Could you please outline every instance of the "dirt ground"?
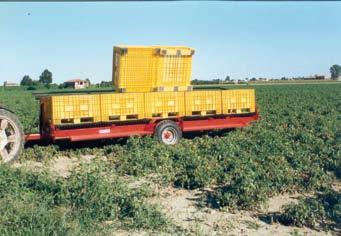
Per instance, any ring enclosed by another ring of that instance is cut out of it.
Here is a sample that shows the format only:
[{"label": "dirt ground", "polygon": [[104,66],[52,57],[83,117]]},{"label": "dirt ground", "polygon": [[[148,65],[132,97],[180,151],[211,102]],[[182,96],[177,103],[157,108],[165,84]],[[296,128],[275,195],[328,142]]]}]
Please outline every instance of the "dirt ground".
[{"label": "dirt ground", "polygon": [[[336,235],[335,233],[313,230],[314,229],[285,226],[275,222],[270,223],[261,220],[258,215],[279,212],[282,205],[297,201],[298,195],[281,195],[271,198],[266,205],[259,212],[247,211],[242,211],[230,212],[199,206],[200,198],[203,194],[202,190],[187,190],[170,187],[164,188],[160,188],[160,186],[155,186],[156,196],[150,199],[150,203],[155,203],[161,206],[162,211],[169,217],[177,227],[184,229],[185,234],[190,235],[222,235],[249,236],[260,235],[264,236],[305,235],[309,236]],[[89,162],[94,156],[83,156],[81,159],[62,157],[56,159],[45,164],[38,162],[29,161],[22,163],[18,163],[14,164],[15,167],[38,171],[45,169],[53,176],[67,177],[76,166],[83,162]],[[115,235],[132,235],[137,236],[146,235],[150,235],[150,232],[135,232],[120,231],[112,233]],[[341,183],[335,183],[334,189],[340,189]],[[160,234],[151,234],[155,236]]]},{"label": "dirt ground", "polygon": [[[187,229],[195,235],[280,235],[332,235],[325,232],[321,232],[305,228],[289,227],[276,223],[268,224],[259,219],[259,212],[243,211],[239,211],[231,213],[208,208],[198,208],[196,205],[201,192],[197,190],[188,190],[170,188],[166,189],[163,189],[160,197],[157,202],[162,205],[165,213],[178,225]],[[290,202],[295,202],[298,195],[281,195],[270,199],[268,206],[264,209],[260,213],[274,213],[279,211],[281,206]]]}]

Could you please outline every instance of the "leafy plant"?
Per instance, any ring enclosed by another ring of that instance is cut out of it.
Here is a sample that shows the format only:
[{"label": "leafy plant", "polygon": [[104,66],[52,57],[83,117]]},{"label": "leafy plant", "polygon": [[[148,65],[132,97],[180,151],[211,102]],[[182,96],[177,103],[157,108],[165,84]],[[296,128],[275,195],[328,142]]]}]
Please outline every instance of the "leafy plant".
[{"label": "leafy plant", "polygon": [[105,169],[101,163],[82,166],[67,179],[58,178],[53,180],[44,173],[33,173],[25,172],[2,165],[0,169],[0,235],[64,235],[69,234],[73,235],[92,234],[96,233],[101,234],[107,234],[101,225],[110,220],[113,228],[142,229],[160,229],[168,225],[168,221],[156,206],[145,203],[146,191],[130,188],[116,176],[105,174]]},{"label": "leafy plant", "polygon": [[330,190],[326,192],[319,195],[315,198],[310,198],[300,199],[297,204],[292,203],[284,206],[283,209],[283,213],[280,215],[279,220],[281,223],[289,225],[295,225],[300,227],[305,226],[312,227],[312,228],[332,226],[339,227],[340,229],[341,217],[341,193],[333,190]]}]

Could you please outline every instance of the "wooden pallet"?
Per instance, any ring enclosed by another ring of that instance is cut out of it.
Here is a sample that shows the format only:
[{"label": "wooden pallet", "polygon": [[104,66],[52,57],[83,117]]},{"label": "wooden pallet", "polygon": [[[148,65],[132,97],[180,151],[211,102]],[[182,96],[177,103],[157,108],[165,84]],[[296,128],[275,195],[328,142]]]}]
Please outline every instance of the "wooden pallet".
[{"label": "wooden pallet", "polygon": [[176,92],[181,91],[191,91],[193,90],[193,86],[169,86],[167,87],[163,86],[159,86],[154,89],[155,92],[167,92],[172,91]]},{"label": "wooden pallet", "polygon": [[122,121],[131,120],[135,120],[139,119],[139,116],[136,114],[131,114],[127,115],[113,115],[108,117],[107,121]]},{"label": "wooden pallet", "polygon": [[152,116],[154,118],[165,118],[178,117],[179,115],[179,113],[177,112],[169,112],[167,113],[153,113]]},{"label": "wooden pallet", "polygon": [[55,120],[54,121],[55,124],[75,124],[92,123],[99,122],[100,120],[95,117],[83,117],[79,118],[67,118]]},{"label": "wooden pallet", "polygon": [[215,110],[205,110],[201,111],[192,111],[192,116],[204,116],[213,115],[217,115],[217,111]]},{"label": "wooden pallet", "polygon": [[242,108],[240,109],[228,109],[227,112],[228,110],[228,114],[239,114],[246,113],[250,113],[250,108]]}]

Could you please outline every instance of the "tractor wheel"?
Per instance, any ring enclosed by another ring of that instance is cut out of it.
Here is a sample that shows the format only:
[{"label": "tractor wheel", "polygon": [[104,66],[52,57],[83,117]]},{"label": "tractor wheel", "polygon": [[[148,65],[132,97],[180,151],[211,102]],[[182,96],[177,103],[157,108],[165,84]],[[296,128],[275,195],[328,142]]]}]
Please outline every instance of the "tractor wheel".
[{"label": "tractor wheel", "polygon": [[163,120],[165,121],[161,121],[156,127],[154,136],[158,141],[163,143],[167,145],[173,145],[177,144],[182,137],[182,132],[180,128],[174,121],[168,120]]},{"label": "tractor wheel", "polygon": [[12,113],[4,109],[0,109],[0,158],[1,162],[6,163],[10,163],[17,159],[24,146],[24,136],[22,127],[19,121],[16,116]]}]

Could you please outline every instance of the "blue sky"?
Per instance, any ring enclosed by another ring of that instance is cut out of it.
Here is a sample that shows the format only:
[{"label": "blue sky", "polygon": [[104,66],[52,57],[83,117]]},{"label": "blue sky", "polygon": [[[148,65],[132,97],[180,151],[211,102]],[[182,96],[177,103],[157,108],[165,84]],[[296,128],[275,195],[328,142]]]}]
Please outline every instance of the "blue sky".
[{"label": "blue sky", "polygon": [[67,79],[80,78],[90,78],[92,82],[110,81],[112,71],[112,45],[123,44],[134,44],[149,45],[156,44],[192,46],[196,49],[193,64],[193,78],[204,79],[225,78],[227,74],[234,79],[257,77],[275,78],[321,74],[329,75],[329,67],[333,64],[341,64],[341,2],[139,2],[62,3],[0,3],[0,84],[5,80],[19,82],[26,73],[36,80],[46,67],[54,74],[54,82],[59,83]]}]

